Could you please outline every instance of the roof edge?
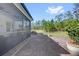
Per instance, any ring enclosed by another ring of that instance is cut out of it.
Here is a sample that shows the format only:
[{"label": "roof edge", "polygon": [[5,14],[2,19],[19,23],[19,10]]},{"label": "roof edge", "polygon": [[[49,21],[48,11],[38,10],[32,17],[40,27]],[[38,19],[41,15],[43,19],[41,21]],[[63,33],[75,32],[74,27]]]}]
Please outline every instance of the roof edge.
[{"label": "roof edge", "polygon": [[32,19],[33,21],[33,19],[30,13],[24,3],[21,3],[21,4],[23,7],[27,12]]},{"label": "roof edge", "polygon": [[26,6],[22,3],[13,3],[16,7],[17,8],[27,17],[31,22],[33,19],[29,12],[26,8]]}]

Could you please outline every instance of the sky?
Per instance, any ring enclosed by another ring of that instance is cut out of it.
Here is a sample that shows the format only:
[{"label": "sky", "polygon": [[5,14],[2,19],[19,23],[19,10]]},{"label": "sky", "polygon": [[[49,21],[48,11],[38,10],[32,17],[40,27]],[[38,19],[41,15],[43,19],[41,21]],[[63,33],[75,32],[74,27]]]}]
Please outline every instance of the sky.
[{"label": "sky", "polygon": [[67,11],[72,11],[74,7],[74,5],[70,3],[71,4],[67,3],[62,3],[64,4],[60,3],[29,3],[25,4],[31,15],[33,17],[34,21],[43,20],[43,19],[47,20],[51,20],[51,19],[55,18],[55,16],[59,14],[64,13]]}]

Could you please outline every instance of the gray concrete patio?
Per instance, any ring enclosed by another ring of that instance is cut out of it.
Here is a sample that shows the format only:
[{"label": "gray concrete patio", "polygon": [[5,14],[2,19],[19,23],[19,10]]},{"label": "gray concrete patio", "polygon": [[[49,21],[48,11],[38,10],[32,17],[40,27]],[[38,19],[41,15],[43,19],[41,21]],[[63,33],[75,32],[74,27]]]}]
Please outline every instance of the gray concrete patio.
[{"label": "gray concrete patio", "polygon": [[62,54],[69,54],[69,52],[59,44],[55,41],[47,36],[48,35],[38,34],[32,34],[31,37],[30,37],[27,39],[26,39],[12,49],[3,55],[4,56],[60,56]]}]

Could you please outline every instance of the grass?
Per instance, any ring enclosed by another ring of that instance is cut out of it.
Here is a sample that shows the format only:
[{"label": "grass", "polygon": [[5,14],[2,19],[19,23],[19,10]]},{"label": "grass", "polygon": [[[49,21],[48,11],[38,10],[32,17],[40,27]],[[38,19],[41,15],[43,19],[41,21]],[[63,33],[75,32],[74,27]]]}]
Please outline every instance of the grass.
[{"label": "grass", "polygon": [[67,32],[63,31],[59,31],[51,32],[46,32],[42,30],[31,30],[37,32],[38,33],[42,33],[48,35],[55,37],[61,37],[68,38]]}]

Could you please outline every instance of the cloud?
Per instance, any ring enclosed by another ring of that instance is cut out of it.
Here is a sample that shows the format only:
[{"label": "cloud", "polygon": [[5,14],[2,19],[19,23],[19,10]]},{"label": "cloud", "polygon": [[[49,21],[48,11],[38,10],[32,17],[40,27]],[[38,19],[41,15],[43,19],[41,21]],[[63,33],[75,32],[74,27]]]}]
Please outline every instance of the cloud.
[{"label": "cloud", "polygon": [[47,7],[49,8],[45,11],[48,13],[53,14],[59,14],[64,12],[63,6],[58,6],[56,7]]}]

